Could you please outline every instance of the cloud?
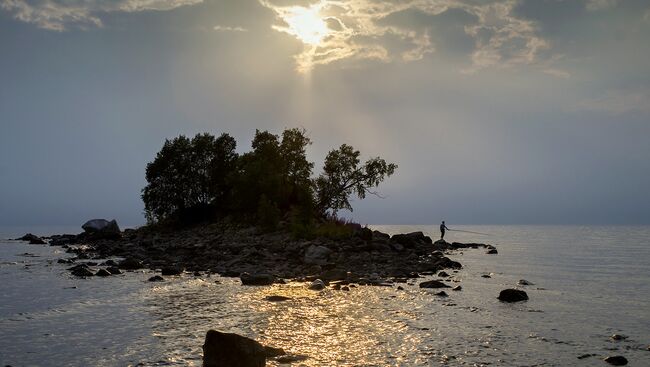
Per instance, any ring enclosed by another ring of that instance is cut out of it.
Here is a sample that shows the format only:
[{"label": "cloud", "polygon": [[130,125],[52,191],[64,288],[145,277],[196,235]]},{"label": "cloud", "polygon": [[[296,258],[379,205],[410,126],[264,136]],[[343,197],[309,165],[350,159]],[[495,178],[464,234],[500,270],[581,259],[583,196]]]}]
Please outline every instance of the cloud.
[{"label": "cloud", "polygon": [[519,0],[487,0],[483,1],[465,0],[391,0],[283,1],[281,5],[277,1],[260,0],[261,4],[275,12],[278,22],[273,29],[280,30],[286,27],[287,14],[297,7],[319,7],[321,16],[326,20],[330,31],[319,45],[305,46],[304,51],[296,56],[297,70],[305,71],[317,66],[336,62],[346,65],[369,59],[385,62],[407,62],[423,59],[426,55],[438,52],[455,57],[465,56],[465,72],[472,73],[488,67],[511,67],[517,65],[533,65],[539,62],[548,62],[550,43],[539,34],[536,21],[518,16],[514,10]]},{"label": "cloud", "polygon": [[63,31],[72,26],[84,29],[91,27],[103,27],[101,18],[103,14],[115,12],[167,11],[183,6],[201,3],[204,0],[129,0],[107,1],[75,0],[39,0],[35,1],[19,0],[0,0],[0,9],[9,12],[15,19],[25,22],[34,24],[39,28],[56,31]]},{"label": "cloud", "polygon": [[646,88],[638,88],[634,89],[618,89],[606,91],[604,94],[598,97],[584,100],[577,104],[577,110],[583,110],[608,113],[614,115],[637,112],[644,113],[650,113],[650,89]]},{"label": "cloud", "polygon": [[615,7],[618,5],[618,0],[588,0],[586,4],[586,9],[592,11],[596,11],[608,9]]},{"label": "cloud", "polygon": [[213,29],[216,31],[231,32],[246,32],[249,30],[248,29],[238,26],[233,27],[229,26],[216,25]]}]

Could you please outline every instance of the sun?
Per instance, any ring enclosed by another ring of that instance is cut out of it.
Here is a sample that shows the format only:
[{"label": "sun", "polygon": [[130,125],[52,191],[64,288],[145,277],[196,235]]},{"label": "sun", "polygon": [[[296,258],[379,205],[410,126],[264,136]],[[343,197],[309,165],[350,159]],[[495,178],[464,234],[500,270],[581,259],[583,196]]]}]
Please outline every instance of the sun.
[{"label": "sun", "polygon": [[318,4],[310,7],[299,7],[299,6],[288,8],[282,19],[287,23],[288,27],[282,29],[286,32],[294,36],[304,43],[309,45],[316,46],[322,43],[323,39],[330,33],[326,23],[321,16],[320,12],[322,5]]}]

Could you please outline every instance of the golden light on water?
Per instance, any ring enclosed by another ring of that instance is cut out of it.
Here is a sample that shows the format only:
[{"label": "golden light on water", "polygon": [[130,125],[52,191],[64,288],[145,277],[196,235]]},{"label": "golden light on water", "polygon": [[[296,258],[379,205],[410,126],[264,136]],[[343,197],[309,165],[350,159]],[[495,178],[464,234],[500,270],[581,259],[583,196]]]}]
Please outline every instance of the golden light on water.
[{"label": "golden light on water", "polygon": [[278,29],[294,36],[304,43],[313,46],[318,46],[329,33],[329,29],[326,23],[320,13],[323,4],[317,4],[310,7],[303,7],[297,6],[288,8],[282,17],[288,27],[277,27]]}]

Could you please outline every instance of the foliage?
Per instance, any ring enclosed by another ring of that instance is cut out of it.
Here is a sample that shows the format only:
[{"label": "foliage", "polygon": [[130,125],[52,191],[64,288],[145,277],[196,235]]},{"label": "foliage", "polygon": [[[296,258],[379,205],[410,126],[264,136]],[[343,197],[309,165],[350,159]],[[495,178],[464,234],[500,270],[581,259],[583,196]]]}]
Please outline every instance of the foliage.
[{"label": "foliage", "polygon": [[147,185],[142,191],[146,217],[150,223],[164,221],[192,223],[225,215],[232,215],[254,221],[268,230],[274,230],[282,220],[288,220],[291,231],[298,237],[326,236],[337,238],[350,235],[351,227],[333,220],[327,216],[341,209],[351,209],[350,200],[353,194],[362,199],[387,177],[393,174],[397,166],[378,158],[373,158],[360,165],[360,152],[347,145],[343,145],[327,155],[323,172],[317,179],[312,179],[313,163],[308,161],[306,151],[311,142],[304,129],[287,129],[280,136],[269,132],[256,130],[251,151],[239,156],[236,152],[236,141],[226,133],[217,138],[209,134],[198,134],[192,139],[182,136],[166,141],[152,162],[147,165],[146,174]]},{"label": "foliage", "polygon": [[323,212],[330,209],[335,213],[341,209],[353,210],[350,201],[352,194],[363,200],[368,193],[377,195],[371,189],[377,186],[387,177],[391,176],[397,168],[396,164],[389,163],[378,157],[370,159],[360,166],[360,152],[345,144],[338,149],[330,151],[326,157],[323,172],[316,180],[319,207]]}]

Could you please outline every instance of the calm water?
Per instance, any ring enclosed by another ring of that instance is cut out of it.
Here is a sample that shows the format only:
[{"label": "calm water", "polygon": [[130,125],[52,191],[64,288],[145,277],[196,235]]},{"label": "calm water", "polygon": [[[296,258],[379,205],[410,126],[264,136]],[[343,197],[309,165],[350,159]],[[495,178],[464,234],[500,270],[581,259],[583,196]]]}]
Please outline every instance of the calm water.
[{"label": "calm water", "polygon": [[[25,366],[155,366],[201,366],[201,346],[206,331],[211,328],[238,333],[310,358],[294,365],[317,366],[407,366],[470,365],[529,366],[604,365],[599,356],[618,354],[626,356],[632,366],[650,366],[650,231],[650,227],[501,226],[455,226],[459,229],[490,233],[486,236],[449,231],[447,240],[492,243],[498,246],[499,255],[486,255],[483,250],[468,250],[450,256],[465,266],[452,276],[464,289],[445,299],[433,295],[434,291],[418,289],[417,282],[401,291],[394,287],[359,287],[347,292],[328,290],[319,293],[307,290],[300,284],[256,288],[240,286],[238,280],[213,277],[195,278],[189,275],[154,284],[145,281],[151,273],[130,273],[112,278],[74,279],[56,259],[68,256],[57,248],[0,240],[0,365]],[[517,304],[502,304],[495,299],[501,289],[515,286],[519,279],[526,279],[536,284],[525,288],[531,300]],[[390,233],[418,230],[430,232],[436,227],[416,226],[374,226]],[[265,302],[264,296],[273,294],[290,295],[291,301],[276,303]],[[0,232],[0,238],[17,237],[28,230],[16,228]],[[627,335],[628,340],[616,342],[608,339],[613,332]],[[37,233],[62,233],[65,229],[30,229]],[[576,357],[591,353],[599,355],[580,360]]]}]

